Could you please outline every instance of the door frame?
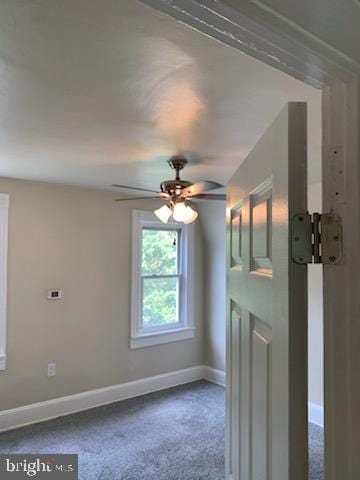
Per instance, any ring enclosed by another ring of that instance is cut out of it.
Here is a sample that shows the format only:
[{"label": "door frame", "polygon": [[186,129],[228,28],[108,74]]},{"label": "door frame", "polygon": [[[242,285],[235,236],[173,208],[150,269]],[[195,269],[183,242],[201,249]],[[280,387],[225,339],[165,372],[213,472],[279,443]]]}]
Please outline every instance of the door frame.
[{"label": "door frame", "polygon": [[[339,215],[342,221],[344,253],[341,263],[337,265],[324,265],[323,272],[324,306],[324,374],[325,446],[325,480],[348,479],[360,478],[360,459],[358,453],[358,447],[360,443],[360,387],[359,383],[360,359],[360,351],[357,342],[360,337],[360,324],[359,320],[360,304],[358,281],[358,275],[360,264],[360,216],[359,212],[360,198],[360,150],[359,146],[360,128],[359,114],[360,108],[360,81],[359,79],[346,83],[340,83],[323,87],[323,211],[333,211]],[[350,203],[355,208],[347,208]]]},{"label": "door frame", "polygon": [[141,0],[146,4],[171,16],[208,36],[243,52],[316,88],[322,89],[323,137],[322,172],[323,212],[334,211],[342,219],[344,256],[338,265],[325,265],[323,269],[324,299],[324,383],[325,427],[325,480],[350,480],[360,477],[360,457],[357,453],[360,437],[360,385],[357,378],[360,367],[360,350],[358,344],[360,337],[360,300],[358,284],[358,274],[360,268],[360,65],[356,60],[347,56],[333,44],[329,44],[289,18],[285,17],[267,2],[260,0],[155,0]]}]

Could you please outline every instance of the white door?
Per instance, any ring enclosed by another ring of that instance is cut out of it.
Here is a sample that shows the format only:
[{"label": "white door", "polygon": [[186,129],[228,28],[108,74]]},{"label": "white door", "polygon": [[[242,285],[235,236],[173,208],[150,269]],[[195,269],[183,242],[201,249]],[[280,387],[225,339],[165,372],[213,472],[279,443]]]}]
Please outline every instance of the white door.
[{"label": "white door", "polygon": [[227,211],[228,249],[227,400],[227,480],[307,480],[307,267],[291,261],[290,242],[290,220],[295,214],[307,211],[307,144],[306,103],[289,103],[266,132],[229,182]]}]

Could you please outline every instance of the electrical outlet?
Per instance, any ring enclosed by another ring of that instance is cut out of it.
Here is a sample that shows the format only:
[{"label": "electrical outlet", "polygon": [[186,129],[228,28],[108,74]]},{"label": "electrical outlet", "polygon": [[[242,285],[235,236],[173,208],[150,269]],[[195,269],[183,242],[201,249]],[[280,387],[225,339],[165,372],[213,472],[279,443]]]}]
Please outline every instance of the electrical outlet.
[{"label": "electrical outlet", "polygon": [[48,366],[47,371],[47,375],[48,377],[52,377],[56,375],[56,364],[54,363],[49,363]]}]

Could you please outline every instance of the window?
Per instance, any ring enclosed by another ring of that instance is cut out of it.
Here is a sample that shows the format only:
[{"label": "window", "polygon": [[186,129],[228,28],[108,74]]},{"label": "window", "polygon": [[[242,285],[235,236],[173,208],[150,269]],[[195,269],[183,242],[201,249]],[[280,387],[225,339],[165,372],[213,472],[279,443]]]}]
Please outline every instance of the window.
[{"label": "window", "polygon": [[9,196],[5,194],[0,194],[0,370],[4,370],[6,365],[6,309],[7,287],[7,250],[8,228],[8,220]]},{"label": "window", "polygon": [[181,224],[174,222],[165,225],[157,219],[153,212],[146,212],[135,210],[133,214],[132,302],[131,348],[137,348],[187,339],[194,337],[193,314],[193,274],[194,226]]}]

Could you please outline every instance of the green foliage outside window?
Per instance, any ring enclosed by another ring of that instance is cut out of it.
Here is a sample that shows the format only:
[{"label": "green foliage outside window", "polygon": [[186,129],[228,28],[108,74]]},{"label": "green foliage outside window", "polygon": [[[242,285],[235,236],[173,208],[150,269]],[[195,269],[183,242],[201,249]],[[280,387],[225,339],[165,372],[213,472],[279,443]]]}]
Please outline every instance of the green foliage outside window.
[{"label": "green foliage outside window", "polygon": [[[145,278],[143,281],[143,316],[142,318],[144,327],[178,322],[178,311],[177,303],[178,297],[178,277],[171,277],[169,278]],[[176,275],[178,272],[178,255],[179,233],[166,230],[156,230],[144,229],[142,236],[142,275]],[[176,245],[174,245],[174,238],[176,238]]]}]

